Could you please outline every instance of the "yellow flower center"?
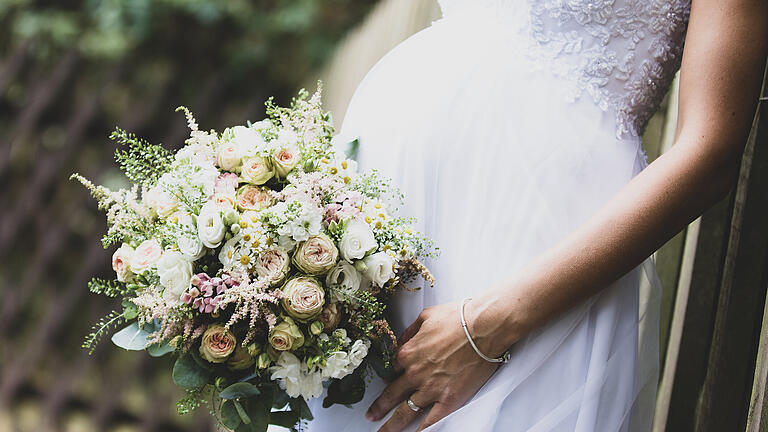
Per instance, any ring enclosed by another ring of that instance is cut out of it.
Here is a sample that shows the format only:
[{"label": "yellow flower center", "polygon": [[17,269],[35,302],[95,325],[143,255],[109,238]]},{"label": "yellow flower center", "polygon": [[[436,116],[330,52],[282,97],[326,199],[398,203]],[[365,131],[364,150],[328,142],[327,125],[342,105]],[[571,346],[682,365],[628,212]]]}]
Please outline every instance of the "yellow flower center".
[{"label": "yellow flower center", "polygon": [[381,221],[377,221],[375,225],[376,230],[377,229],[381,229],[383,225],[382,225]]},{"label": "yellow flower center", "polygon": [[260,243],[259,239],[254,239],[253,244],[254,247],[258,247],[260,244]]},{"label": "yellow flower center", "polygon": [[333,175],[337,174],[338,172],[338,171],[336,167],[331,167],[330,169],[330,173]]},{"label": "yellow flower center", "polygon": [[227,252],[227,256],[230,260],[233,256],[233,253],[231,250]]},{"label": "yellow flower center", "polygon": [[382,207],[380,203],[375,203],[374,206],[376,209],[381,209],[381,207]]},{"label": "yellow flower center", "polygon": [[174,216],[172,219],[173,224],[174,223],[178,223],[178,217]]},{"label": "yellow flower center", "polygon": [[241,220],[239,224],[241,228],[248,228],[249,225],[247,221],[243,220]]},{"label": "yellow flower center", "polygon": [[365,219],[366,222],[370,224],[372,221],[372,219],[368,216],[366,216]]},{"label": "yellow flower center", "polygon": [[322,163],[327,164],[329,163],[328,159],[324,158],[322,158],[321,161]]},{"label": "yellow flower center", "polygon": [[342,168],[346,170],[348,167],[348,162],[345,160],[341,162],[341,164]]},{"label": "yellow flower center", "polygon": [[385,219],[385,214],[383,213],[379,213],[378,216],[379,218],[384,219]]},{"label": "yellow flower center", "polygon": [[249,264],[250,260],[250,257],[247,255],[242,255],[240,258],[240,260],[241,264],[245,265]]},{"label": "yellow flower center", "polygon": [[270,237],[268,237],[266,241],[266,243],[269,247],[270,246],[273,244],[273,239]]},{"label": "yellow flower center", "polygon": [[250,234],[246,234],[243,236],[243,240],[247,242],[249,242],[251,240],[251,236]]},{"label": "yellow flower center", "polygon": [[343,180],[345,184],[349,184],[351,182],[351,178],[349,176],[345,176],[343,179]]}]

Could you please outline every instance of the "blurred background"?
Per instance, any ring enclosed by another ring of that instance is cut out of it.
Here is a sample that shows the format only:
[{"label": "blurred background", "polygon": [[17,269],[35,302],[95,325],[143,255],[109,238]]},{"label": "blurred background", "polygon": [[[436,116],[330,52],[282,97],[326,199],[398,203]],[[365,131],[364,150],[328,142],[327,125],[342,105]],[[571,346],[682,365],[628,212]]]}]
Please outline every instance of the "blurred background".
[{"label": "blurred background", "polygon": [[[92,276],[111,276],[110,251],[103,250],[99,240],[105,229],[104,218],[83,188],[67,179],[73,171],[111,187],[124,185],[113,159],[114,145],[106,138],[116,125],[171,148],[178,148],[189,133],[182,115],[173,112],[178,104],[190,107],[204,130],[262,119],[264,100],[271,95],[285,105],[301,86],[312,90],[319,78],[325,82],[325,100],[338,128],[352,93],[369,68],[392,47],[441,16],[435,0],[0,0],[0,317],[0,431],[214,431],[206,411],[177,417],[174,405],[180,394],[170,379],[171,359],[153,359],[143,353],[125,352],[105,341],[91,357],[78,347],[96,320],[119,306],[115,300],[90,294],[86,285]],[[655,255],[664,288],[661,333],[661,372],[655,431],[705,431],[768,430],[763,400],[768,379],[768,331],[764,322],[768,234],[768,113],[759,110],[745,154],[738,189],[673,239]],[[676,83],[643,138],[651,161],[672,146],[676,117]]]}]

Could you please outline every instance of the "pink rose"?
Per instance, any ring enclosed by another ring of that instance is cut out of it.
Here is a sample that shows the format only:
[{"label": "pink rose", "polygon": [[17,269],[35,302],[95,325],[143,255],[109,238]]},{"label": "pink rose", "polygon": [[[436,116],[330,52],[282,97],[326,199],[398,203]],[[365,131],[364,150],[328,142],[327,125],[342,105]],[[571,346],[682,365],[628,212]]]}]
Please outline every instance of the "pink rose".
[{"label": "pink rose", "polygon": [[215,181],[214,190],[214,194],[218,195],[235,196],[235,191],[238,185],[238,175],[231,173],[222,173]]},{"label": "pink rose", "polygon": [[324,234],[319,234],[311,237],[299,245],[293,256],[293,262],[299,270],[310,275],[318,275],[327,271],[336,264],[338,257],[338,251],[332,239]]},{"label": "pink rose", "polygon": [[257,211],[271,206],[274,202],[274,198],[264,189],[256,186],[248,185],[244,185],[237,191],[237,207],[242,211],[249,211],[247,210]]},{"label": "pink rose", "polygon": [[112,257],[112,268],[116,273],[118,281],[124,282],[129,280],[134,276],[130,269],[130,262],[131,258],[135,252],[131,246],[127,244],[123,244],[120,248],[116,250]]},{"label": "pink rose", "polygon": [[133,273],[138,274],[143,272],[155,265],[162,255],[162,249],[158,241],[154,239],[146,240],[139,245],[136,249],[130,260],[130,269]]},{"label": "pink rose", "polygon": [[298,161],[297,149],[290,147],[284,147],[277,152],[273,157],[274,166],[276,174],[279,178],[285,178],[292,169],[297,165]]},{"label": "pink rose", "polygon": [[276,248],[265,251],[258,259],[255,266],[256,274],[261,278],[267,281],[272,285],[281,283],[290,269],[290,259],[286,251],[280,248]]}]

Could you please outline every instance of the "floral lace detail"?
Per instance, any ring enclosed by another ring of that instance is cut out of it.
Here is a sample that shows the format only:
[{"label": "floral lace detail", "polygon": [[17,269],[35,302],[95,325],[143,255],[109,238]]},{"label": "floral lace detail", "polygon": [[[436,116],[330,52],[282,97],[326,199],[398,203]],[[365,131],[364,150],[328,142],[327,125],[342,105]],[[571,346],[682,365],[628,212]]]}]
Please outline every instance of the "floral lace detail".
[{"label": "floral lace detail", "polygon": [[[473,11],[491,11],[489,15],[504,21],[522,36],[531,38],[529,53],[534,67],[544,69],[567,80],[567,98],[574,101],[586,92],[602,110],[616,113],[617,137],[641,135],[652,114],[656,111],[680,64],[690,10],[690,0],[438,0],[445,15],[462,17]],[[516,18],[525,15],[521,21]]]},{"label": "floral lace detail", "polygon": [[617,136],[640,135],[660,103],[670,84],[675,72],[679,68],[690,9],[690,0],[531,0],[531,30],[534,38],[558,67],[553,68],[554,72],[576,81],[571,96],[575,98],[585,91],[592,97],[601,109],[616,112]]}]

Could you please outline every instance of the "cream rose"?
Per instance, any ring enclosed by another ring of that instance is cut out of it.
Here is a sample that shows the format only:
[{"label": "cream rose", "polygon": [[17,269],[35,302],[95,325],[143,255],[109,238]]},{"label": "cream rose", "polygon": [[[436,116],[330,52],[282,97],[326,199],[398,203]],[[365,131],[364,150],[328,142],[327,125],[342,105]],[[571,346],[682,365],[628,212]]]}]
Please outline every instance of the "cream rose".
[{"label": "cream rose", "polygon": [[292,317],[300,321],[306,322],[318,316],[324,305],[325,298],[323,289],[319,282],[314,278],[301,276],[290,279],[285,283],[281,289],[284,296],[281,301],[284,310]]},{"label": "cream rose", "polygon": [[112,268],[116,273],[118,281],[123,282],[130,281],[133,277],[130,267],[130,261],[135,252],[131,246],[127,244],[122,244],[114,253],[112,257]]},{"label": "cream rose", "polygon": [[341,318],[341,309],[339,308],[337,303],[331,303],[324,307],[321,312],[317,319],[319,321],[323,324],[323,331],[330,332],[335,330],[339,323]]},{"label": "cream rose", "polygon": [[190,282],[193,274],[192,264],[181,252],[169,250],[164,252],[162,256],[157,262],[157,271],[160,279],[160,283],[164,288],[163,297],[169,306],[178,306],[181,302],[181,295],[191,286]]},{"label": "cream rose", "polygon": [[275,171],[270,161],[259,156],[251,156],[253,157],[244,158],[240,178],[245,182],[255,185],[262,185],[272,178],[275,173]]},{"label": "cream rose", "polygon": [[222,143],[218,148],[216,161],[218,166],[223,170],[233,172],[240,172],[241,158],[240,150],[235,142],[231,141]]},{"label": "cream rose", "polygon": [[354,260],[361,259],[370,251],[376,248],[377,244],[373,232],[368,224],[356,219],[354,219],[349,222],[339,243],[339,250],[342,257],[351,264]]},{"label": "cream rose", "polygon": [[227,365],[230,369],[235,370],[241,370],[246,369],[250,367],[255,364],[255,358],[250,354],[246,348],[244,348],[238,344],[233,353],[227,360]]},{"label": "cream rose", "polygon": [[222,325],[218,324],[210,324],[202,336],[201,344],[199,351],[200,355],[206,360],[212,363],[224,363],[230,355],[234,352],[237,342],[234,335]]},{"label": "cream rose", "polygon": [[160,217],[166,219],[178,209],[179,201],[173,196],[165,191],[161,185],[156,185],[145,193],[143,197],[144,203]]},{"label": "cream rose", "polygon": [[360,287],[362,279],[360,273],[356,270],[354,266],[344,261],[340,261],[335,267],[330,270],[326,276],[326,286],[329,288],[331,301],[341,301],[346,299],[346,295],[351,294],[358,290]]},{"label": "cream rose", "polygon": [[363,261],[366,267],[364,274],[373,283],[379,287],[381,287],[395,276],[394,267],[395,261],[390,255],[384,252],[379,252],[366,257]]},{"label": "cream rose", "polygon": [[144,241],[137,247],[130,260],[130,269],[134,274],[139,274],[149,269],[156,264],[162,255],[163,251],[158,241],[154,239]]},{"label": "cream rose", "polygon": [[290,317],[284,317],[282,321],[270,330],[268,338],[270,344],[275,350],[284,351],[300,348],[304,343],[304,337],[299,328]]},{"label": "cream rose", "polygon": [[220,245],[226,232],[226,228],[222,219],[221,209],[214,203],[210,201],[203,206],[197,220],[197,226],[199,238],[206,247],[215,248]]},{"label": "cream rose", "polygon": [[257,259],[255,266],[255,273],[261,278],[267,281],[272,285],[280,284],[284,280],[290,269],[290,259],[287,252],[281,248],[277,247],[266,251]]},{"label": "cream rose", "polygon": [[318,275],[327,271],[336,264],[338,257],[338,251],[332,239],[324,234],[309,237],[306,241],[300,243],[293,255],[293,262],[299,270],[310,275]]},{"label": "cream rose", "polygon": [[274,202],[274,198],[264,189],[258,186],[244,185],[238,191],[236,201],[238,209],[242,211],[257,211],[272,206]]},{"label": "cream rose", "polygon": [[278,150],[273,156],[273,162],[276,175],[280,178],[285,178],[291,170],[295,168],[298,163],[298,150],[294,145],[289,145]]}]

